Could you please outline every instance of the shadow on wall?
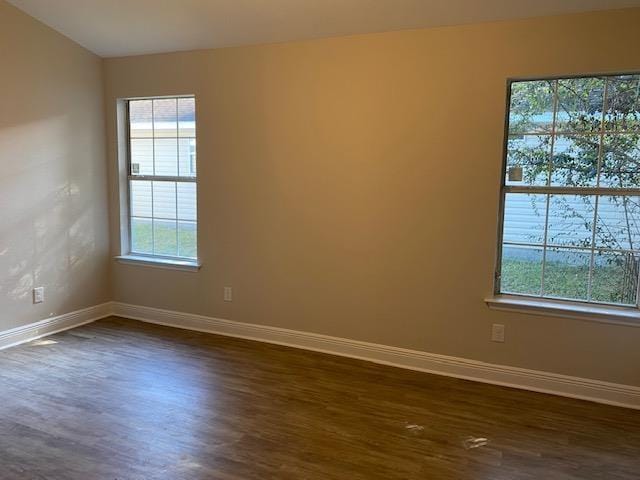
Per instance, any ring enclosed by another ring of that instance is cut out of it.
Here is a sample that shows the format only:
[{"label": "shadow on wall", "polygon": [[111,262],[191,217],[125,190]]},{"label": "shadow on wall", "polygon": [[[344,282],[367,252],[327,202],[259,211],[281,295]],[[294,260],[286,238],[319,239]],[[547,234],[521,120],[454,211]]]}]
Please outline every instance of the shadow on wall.
[{"label": "shadow on wall", "polygon": [[[96,275],[105,276],[106,258],[104,266],[100,268],[100,241],[97,237],[100,231],[99,222],[106,222],[100,209],[96,209],[96,196],[103,193],[94,191],[103,172],[96,172],[94,139],[86,137],[87,128],[76,128],[83,119],[64,114],[33,122],[0,128],[0,163],[3,173],[0,179],[0,307],[0,329],[5,329],[25,322],[52,316],[77,308],[78,291],[85,288],[88,296],[87,305],[93,302],[91,295]],[[45,286],[45,303],[34,308],[26,308],[32,304],[32,289],[37,286]]]}]

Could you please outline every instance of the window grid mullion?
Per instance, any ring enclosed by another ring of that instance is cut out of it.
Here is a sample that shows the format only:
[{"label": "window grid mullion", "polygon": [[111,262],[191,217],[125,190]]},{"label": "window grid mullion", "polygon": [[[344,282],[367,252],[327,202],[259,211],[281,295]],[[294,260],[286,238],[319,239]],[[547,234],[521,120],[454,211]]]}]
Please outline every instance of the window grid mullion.
[{"label": "window grid mullion", "polygon": [[179,257],[180,251],[179,239],[178,228],[178,224],[179,226],[178,219],[179,214],[178,211],[178,200],[177,183],[176,181],[174,190],[175,194],[175,213],[176,211],[175,220],[175,226],[176,248],[176,253]]},{"label": "window grid mullion", "polygon": [[154,186],[154,182],[151,182],[151,250],[152,254],[155,254],[155,213]]},{"label": "window grid mullion", "polygon": [[[179,102],[178,98],[175,99],[176,121],[176,156],[177,170],[178,178],[180,175],[180,159],[179,120]],[[175,210],[176,214],[175,227],[176,253],[179,257],[180,251],[179,245],[178,224],[178,203],[177,182],[174,183],[175,201]]]},{"label": "window grid mullion", "polygon": [[[601,123],[599,135],[599,145],[596,172],[596,187],[600,188],[600,180],[602,165],[602,161],[604,149],[604,135],[605,129],[606,107],[608,98],[608,88],[609,82],[608,78],[605,78],[602,108]],[[595,259],[595,240],[597,228],[599,204],[600,196],[595,196],[595,203],[592,227],[591,247],[591,251],[588,275],[588,281],[587,300],[592,301],[593,276]]]},{"label": "window grid mullion", "polygon": [[[155,255],[155,209],[154,202],[155,204],[154,195],[154,181],[151,181],[151,209],[152,213],[151,226],[151,249],[152,255]],[[151,100],[151,106],[152,146],[153,172],[153,176],[156,177],[156,166],[155,143],[155,100]]]},{"label": "window grid mullion", "polygon": [[[564,130],[556,130],[555,133],[559,136],[569,136],[576,135],[576,132],[585,137],[594,136],[599,136],[601,131],[589,131],[579,132]],[[522,132],[514,131],[509,133],[509,135],[530,137],[549,136],[551,135],[550,131],[543,131],[545,130],[536,132],[531,131],[527,132]],[[605,127],[605,134],[615,136],[619,135],[621,136],[639,133],[635,130],[607,130]],[[143,139],[147,137],[131,137],[134,139]]]},{"label": "window grid mullion", "polygon": [[587,300],[591,302],[592,290],[592,282],[594,265],[595,257],[595,247],[596,225],[598,218],[599,201],[600,197],[596,195],[595,199],[594,214],[592,224],[592,233],[591,238],[590,257],[589,268],[587,282],[588,280],[587,296]]},{"label": "window grid mullion", "polygon": [[[506,185],[504,189],[506,193],[542,194],[567,195],[587,195],[610,196],[640,196],[640,189],[636,188],[623,188],[601,187],[571,187],[549,186],[512,186]],[[145,179],[136,175],[135,178],[140,178]]]},{"label": "window grid mullion", "polygon": [[[150,220],[153,218],[164,221],[171,221],[178,220],[179,222],[190,223],[194,223],[192,224],[198,223],[194,220],[185,218],[180,218],[158,217],[152,217],[145,215],[134,215],[130,218],[142,219],[146,219]],[[526,244],[521,244],[524,245],[528,245]],[[611,250],[614,251],[616,250]]]},{"label": "window grid mullion", "polygon": [[[125,102],[126,140],[126,162],[127,176],[130,177],[132,168],[131,163],[131,129],[130,102]],[[127,179],[126,185],[127,187],[128,213],[127,231],[128,235],[127,241],[128,245],[128,250],[130,253],[133,249],[132,226],[131,217],[132,219],[132,184],[130,179]]]},{"label": "window grid mullion", "polygon": [[[553,115],[551,133],[551,141],[549,157],[547,186],[551,186],[551,180],[553,173],[553,165],[555,141],[555,134],[557,118],[558,100],[558,81],[557,78],[554,82],[553,92]],[[551,194],[547,193],[546,197],[545,224],[543,238],[543,249],[540,284],[540,297],[544,296],[545,286],[545,280],[546,266],[548,230],[549,214],[551,199]]]},{"label": "window grid mullion", "polygon": [[[561,250],[574,250],[587,252],[591,251],[591,247],[586,247],[569,245],[555,244],[548,244],[550,248]],[[600,247],[596,249],[601,252],[622,253],[632,253],[640,255],[640,250],[636,249],[628,249],[604,247]],[[506,245],[523,247],[542,248],[543,244],[530,243],[524,242],[506,241],[502,243]],[[149,218],[142,216],[138,216],[135,218]]]},{"label": "window grid mullion", "polygon": [[191,183],[196,183],[197,181],[195,177],[187,177],[165,176],[141,175],[129,175],[129,180],[138,181],[142,181],[175,182],[182,183],[180,182]]}]

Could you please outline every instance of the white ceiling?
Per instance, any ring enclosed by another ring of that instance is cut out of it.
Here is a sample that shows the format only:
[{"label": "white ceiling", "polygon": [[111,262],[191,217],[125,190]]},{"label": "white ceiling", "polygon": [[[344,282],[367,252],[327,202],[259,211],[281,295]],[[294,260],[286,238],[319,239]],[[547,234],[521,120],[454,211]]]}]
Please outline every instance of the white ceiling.
[{"label": "white ceiling", "polygon": [[101,56],[108,57],[297,40],[362,33],[470,23],[559,14],[574,12],[640,6],[640,0],[7,0],[12,4]]}]

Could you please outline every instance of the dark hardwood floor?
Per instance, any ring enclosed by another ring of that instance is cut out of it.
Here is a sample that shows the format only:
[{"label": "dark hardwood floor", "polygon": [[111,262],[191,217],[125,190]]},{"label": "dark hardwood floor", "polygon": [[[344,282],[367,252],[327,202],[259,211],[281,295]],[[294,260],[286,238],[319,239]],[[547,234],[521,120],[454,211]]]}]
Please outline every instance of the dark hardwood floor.
[{"label": "dark hardwood floor", "polygon": [[306,351],[111,318],[0,352],[0,479],[128,480],[133,479],[346,479],[468,479],[481,480],[640,479],[640,412],[397,369]]}]

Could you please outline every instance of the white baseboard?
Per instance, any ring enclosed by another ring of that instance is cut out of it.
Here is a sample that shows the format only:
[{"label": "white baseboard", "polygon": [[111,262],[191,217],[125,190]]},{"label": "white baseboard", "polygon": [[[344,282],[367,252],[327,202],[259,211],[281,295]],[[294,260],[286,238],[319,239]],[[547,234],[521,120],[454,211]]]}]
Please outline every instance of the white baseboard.
[{"label": "white baseboard", "polygon": [[112,302],[99,305],[57,316],[23,326],[0,332],[0,350],[95,321],[112,315],[180,328],[282,345],[364,360],[376,363],[452,377],[586,400],[640,410],[640,387],[493,364],[466,359],[341,338],[274,327],[258,325],[148,307]]},{"label": "white baseboard", "polygon": [[83,325],[112,315],[112,301],[102,304],[60,315],[22,326],[0,332],[0,350],[56,333]]},{"label": "white baseboard", "polygon": [[370,361],[376,363],[452,377],[580,399],[640,410],[640,387],[612,383],[514,367],[486,363],[478,361],[329,336],[286,329],[245,323],[148,307],[112,302],[113,314],[123,317],[168,326],[265,342]]}]

